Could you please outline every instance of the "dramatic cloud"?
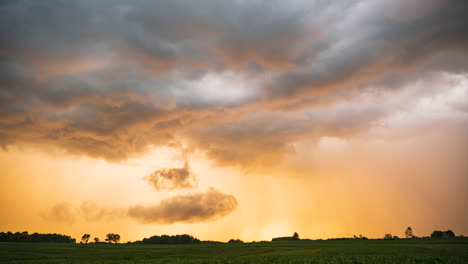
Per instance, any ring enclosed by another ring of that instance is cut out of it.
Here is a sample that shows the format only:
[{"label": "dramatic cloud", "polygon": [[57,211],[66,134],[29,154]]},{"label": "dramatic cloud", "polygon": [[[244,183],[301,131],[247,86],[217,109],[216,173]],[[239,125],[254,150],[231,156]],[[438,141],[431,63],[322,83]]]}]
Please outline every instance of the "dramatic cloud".
[{"label": "dramatic cloud", "polygon": [[[390,98],[401,89],[412,89],[408,84],[446,72],[464,75],[468,69],[467,1],[452,0],[374,1],[296,1],[286,3],[281,1],[141,1],[129,3],[125,1],[85,1],[76,2],[38,1],[11,1],[0,3],[0,145],[5,148],[11,145],[33,145],[44,149],[59,148],[75,154],[120,161],[143,153],[151,146],[178,146],[186,144],[205,153],[220,165],[244,165],[255,162],[272,163],[282,159],[285,153],[294,153],[294,142],[300,139],[317,140],[324,136],[351,137],[370,129],[380,120],[401,109],[396,105],[359,106],[365,104],[384,93]],[[427,90],[412,94],[410,102],[433,92]],[[466,109],[465,104],[457,104],[458,109]]]},{"label": "dramatic cloud", "polygon": [[[425,11],[421,13],[421,9],[414,8],[414,2],[424,4],[428,1],[416,1],[362,1],[352,3],[347,1],[341,1],[331,4],[327,12],[323,12],[317,21],[330,21],[326,31],[322,31],[321,37],[312,43],[314,52],[308,56],[307,63],[297,70],[282,72],[273,79],[265,91],[268,97],[274,98],[278,96],[280,101],[288,97],[292,100],[299,95],[306,96],[322,96],[328,93],[334,93],[338,90],[347,88],[384,77],[390,74],[405,75],[424,65],[426,61],[436,55],[466,54],[466,45],[468,41],[468,35],[464,29],[468,24],[462,13],[467,10],[468,4],[456,1],[429,1],[433,3],[425,7]],[[445,68],[447,64],[437,65],[431,65],[436,69]],[[399,17],[402,13],[406,13],[405,18]]]},{"label": "dramatic cloud", "polygon": [[197,180],[194,174],[190,171],[188,162],[185,162],[184,167],[180,168],[161,169],[155,171],[151,174],[145,177],[145,180],[153,186],[157,190],[167,189],[172,190],[177,189],[194,188],[197,184]]},{"label": "dramatic cloud", "polygon": [[178,195],[161,200],[158,204],[152,205],[136,205],[125,208],[111,208],[102,206],[92,201],[88,201],[84,202],[77,208],[67,203],[59,203],[55,205],[45,213],[40,214],[45,219],[51,221],[73,224],[78,219],[82,219],[89,222],[102,221],[113,221],[124,218],[129,217],[143,223],[169,224],[178,223],[196,223],[216,220],[229,214],[235,210],[238,206],[236,198],[232,195],[224,194],[211,187],[207,192],[196,192],[182,195]]},{"label": "dramatic cloud", "polygon": [[201,192],[183,195],[179,195],[169,198],[163,200],[158,204],[150,206],[133,206],[129,208],[128,213],[129,216],[143,223],[149,223],[170,224],[179,222],[186,223],[192,223],[215,220],[227,215],[237,208],[237,201],[234,196],[221,193],[214,189],[209,189],[208,191],[203,193]]},{"label": "dramatic cloud", "polygon": [[193,132],[194,142],[198,148],[203,149],[210,158],[217,161],[221,165],[263,165],[278,163],[284,155],[294,153],[293,143],[302,140],[316,140],[325,135],[339,137],[349,137],[365,130],[375,121],[386,115],[385,107],[374,104],[364,104],[357,106],[346,104],[341,104],[331,109],[314,109],[309,111],[305,110],[293,113],[274,113],[270,112],[256,113],[242,119],[226,124],[200,128]]}]

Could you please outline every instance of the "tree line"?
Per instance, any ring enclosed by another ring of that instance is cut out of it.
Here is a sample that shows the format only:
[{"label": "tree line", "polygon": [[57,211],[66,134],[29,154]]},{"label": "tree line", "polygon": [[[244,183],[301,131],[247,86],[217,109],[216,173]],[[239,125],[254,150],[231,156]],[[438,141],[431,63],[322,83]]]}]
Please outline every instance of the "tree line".
[{"label": "tree line", "polygon": [[[37,243],[42,242],[71,243],[76,243],[76,240],[67,235],[55,234],[44,234],[36,233],[30,234],[27,232],[18,232],[14,233],[10,232],[0,232],[0,242],[33,242]],[[126,243],[141,244],[189,244],[212,243],[223,243],[216,241],[202,241],[199,239],[187,234],[181,235],[156,235],[136,241]],[[430,238],[437,239],[448,239],[456,237],[454,232],[450,230],[444,231],[439,231],[437,230],[432,232]],[[93,238],[94,243],[120,243],[120,234],[108,233],[103,242],[97,237]],[[301,240],[306,241],[312,239],[300,239],[299,235],[296,231],[292,236],[280,237],[273,238],[271,241],[297,241]],[[354,235],[353,238],[332,238],[327,240],[349,240],[354,239],[367,240],[367,237],[360,235],[358,236]],[[413,229],[409,226],[405,232],[405,238],[418,238],[413,233]],[[90,243],[91,235],[86,233],[81,238],[80,242],[85,244]],[[385,239],[398,239],[400,238],[389,233],[382,238]],[[239,239],[230,239],[227,243],[243,243],[243,241]]]},{"label": "tree line", "polygon": [[0,242],[31,242],[38,243],[45,242],[68,243],[75,243],[76,241],[75,239],[70,237],[70,236],[58,234],[52,233],[54,234],[44,234],[36,233],[30,234],[27,232],[18,232],[14,233],[10,232],[0,232]]},{"label": "tree line", "polygon": [[149,244],[198,244],[202,242],[198,239],[192,236],[187,234],[182,234],[184,235],[175,235],[171,236],[167,235],[163,235],[159,236],[157,235],[147,238],[142,239],[141,242],[139,241],[134,242],[136,243]]},{"label": "tree line", "polygon": [[[436,231],[433,231],[430,237],[430,238],[441,239],[447,239],[454,238],[456,237],[454,232],[452,230],[448,230],[444,231],[434,230]],[[416,238],[418,237],[413,234],[413,231],[411,227],[408,227],[405,232],[405,237],[408,238]],[[392,239],[399,239],[399,237],[397,236],[392,236],[392,235],[388,233],[382,238],[387,240]]]},{"label": "tree line", "polygon": [[299,238],[299,234],[296,232],[292,235],[294,236],[288,237],[277,237],[272,239],[272,241],[293,241],[302,240]]}]

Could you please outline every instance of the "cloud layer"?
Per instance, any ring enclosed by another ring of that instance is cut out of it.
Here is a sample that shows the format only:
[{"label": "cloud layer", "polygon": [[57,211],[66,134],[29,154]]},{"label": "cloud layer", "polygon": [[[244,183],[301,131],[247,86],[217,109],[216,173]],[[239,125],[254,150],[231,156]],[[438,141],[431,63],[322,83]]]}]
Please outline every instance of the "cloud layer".
[{"label": "cloud layer", "polygon": [[[26,144],[46,149],[57,148],[76,154],[118,161],[142,154],[151,146],[178,146],[185,144],[204,153],[219,165],[275,164],[294,151],[294,142],[301,140],[317,140],[322,136],[352,137],[370,129],[381,120],[402,109],[398,105],[383,104],[382,93],[392,99],[393,94],[422,79],[433,78],[443,72],[466,74],[468,67],[467,2],[454,0],[374,1],[296,1],[286,4],[281,1],[180,1],[140,1],[133,3],[122,1],[82,1],[71,3],[52,1],[11,1],[0,4],[0,144],[4,147]],[[408,102],[434,92],[427,90],[410,95]],[[463,105],[453,105],[458,109],[465,109]],[[374,104],[365,104],[371,100],[379,101]]]}]

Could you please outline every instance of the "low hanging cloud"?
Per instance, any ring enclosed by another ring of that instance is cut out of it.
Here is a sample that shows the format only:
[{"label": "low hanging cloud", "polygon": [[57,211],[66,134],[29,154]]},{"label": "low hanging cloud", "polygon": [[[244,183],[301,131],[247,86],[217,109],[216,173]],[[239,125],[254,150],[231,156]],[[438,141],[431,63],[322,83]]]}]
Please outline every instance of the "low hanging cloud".
[{"label": "low hanging cloud", "polygon": [[176,190],[194,188],[197,186],[197,181],[196,177],[190,170],[188,162],[185,162],[184,167],[180,168],[161,169],[155,171],[151,174],[143,178],[157,190],[165,190],[163,189],[172,190]]},{"label": "low hanging cloud", "polygon": [[138,221],[142,223],[166,224],[181,223],[196,223],[217,220],[233,212],[238,206],[237,199],[232,195],[222,193],[214,188],[211,188],[205,192],[197,192],[170,197],[162,200],[158,204],[150,205],[135,205],[124,208],[115,208],[102,206],[92,201],[83,202],[78,208],[68,203],[58,203],[41,215],[46,220],[65,223],[72,224],[80,219],[88,222],[103,221],[109,222],[125,218],[130,218]]},{"label": "low hanging cloud", "polygon": [[44,219],[49,221],[60,222],[70,224],[72,224],[76,222],[77,216],[75,208],[70,204],[65,202],[61,202],[63,203],[58,203],[56,204],[46,212],[43,212],[39,215]]},{"label": "low hanging cloud", "polygon": [[133,206],[128,209],[128,216],[129,216],[143,223],[147,223],[170,224],[179,222],[182,223],[192,223],[210,221],[218,219],[227,215],[236,209],[238,204],[236,199],[233,195],[224,194],[212,188],[205,192],[201,192],[176,196],[162,200],[160,203],[148,206]]},{"label": "low hanging cloud", "polygon": [[87,221],[98,221],[102,220],[107,221],[111,221],[125,216],[125,210],[117,208],[107,208],[100,205],[92,201],[86,201],[81,204],[77,211],[77,213],[81,216]]}]

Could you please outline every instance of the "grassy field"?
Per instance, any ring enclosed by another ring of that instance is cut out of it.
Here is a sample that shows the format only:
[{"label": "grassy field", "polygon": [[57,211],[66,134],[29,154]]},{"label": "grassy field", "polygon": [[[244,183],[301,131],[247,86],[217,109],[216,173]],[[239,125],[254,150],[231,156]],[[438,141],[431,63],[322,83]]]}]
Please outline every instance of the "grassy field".
[{"label": "grassy field", "polygon": [[234,264],[239,263],[247,264],[252,263],[287,263],[291,264],[326,263],[468,263],[468,239],[457,238],[448,240],[415,239],[403,240],[356,240],[277,242],[267,243],[175,245],[111,244],[66,244],[44,243],[0,243],[0,263],[99,263],[106,264],[115,263],[126,264],[171,263],[175,264],[184,263],[190,264],[195,263],[230,263]]}]

